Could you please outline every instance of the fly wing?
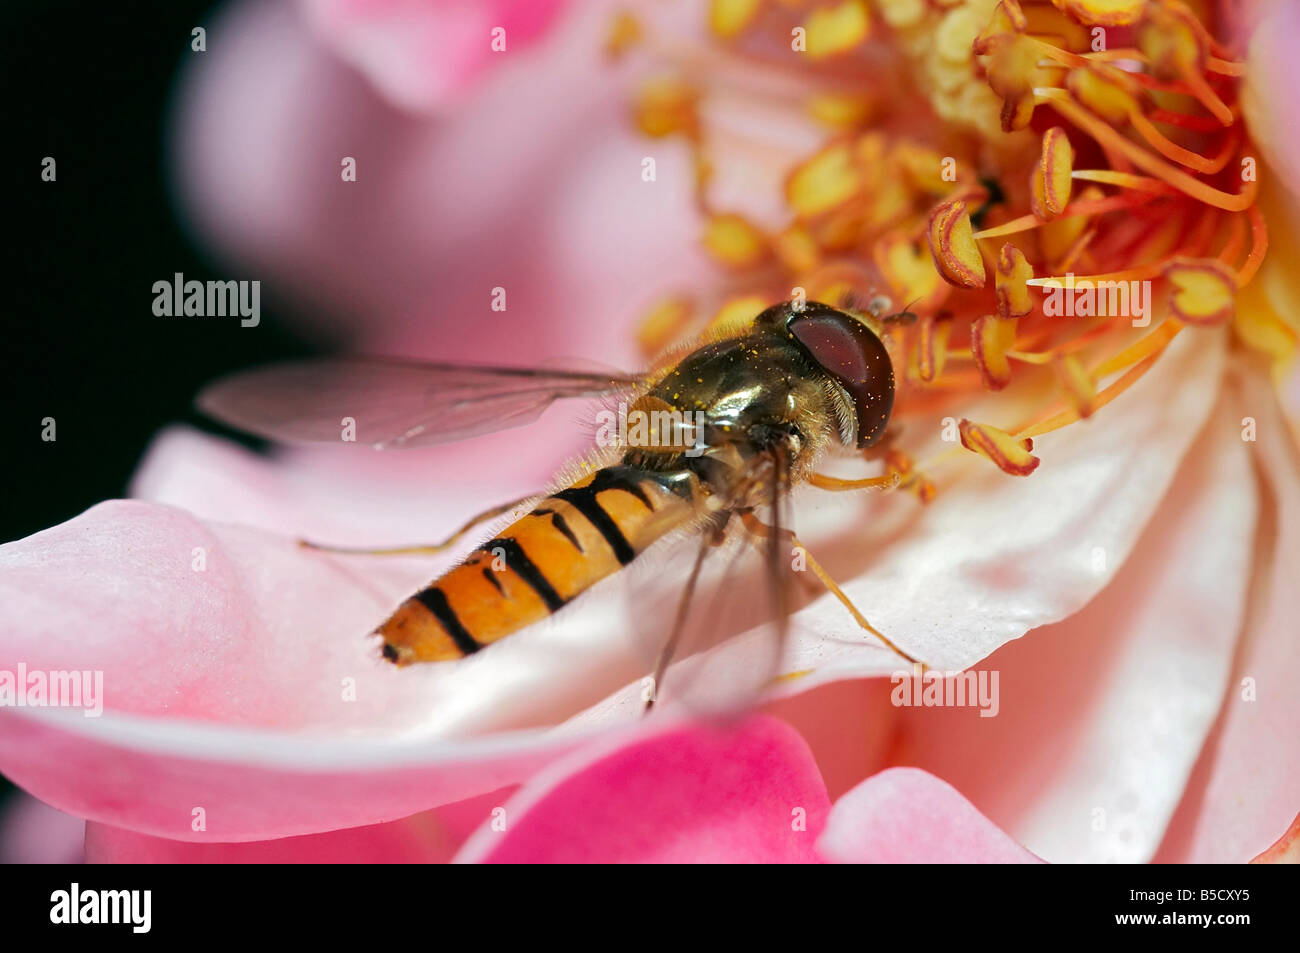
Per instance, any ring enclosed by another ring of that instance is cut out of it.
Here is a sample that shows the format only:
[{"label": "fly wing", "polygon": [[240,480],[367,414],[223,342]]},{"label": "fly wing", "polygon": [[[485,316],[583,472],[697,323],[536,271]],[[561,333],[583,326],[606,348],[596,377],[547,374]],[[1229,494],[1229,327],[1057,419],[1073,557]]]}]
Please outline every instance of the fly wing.
[{"label": "fly wing", "polygon": [[355,424],[355,441],[377,447],[414,447],[448,442],[532,423],[555,399],[595,396],[629,390],[638,383],[636,378],[609,373],[463,365],[365,358],[312,360],[275,364],[236,373],[210,384],[197,398],[199,408],[214,418],[251,433],[282,442],[338,442],[349,420]]},{"label": "fly wing", "polygon": [[[643,686],[648,696],[652,692],[657,706],[684,706],[697,715],[726,718],[756,706],[780,676],[792,599],[792,551],[788,533],[789,476],[779,472],[763,479],[770,487],[770,504],[746,515],[726,508],[692,534],[684,534],[645,554],[630,569],[630,612],[649,680]],[[674,663],[655,677],[665,647],[671,651]]]}]

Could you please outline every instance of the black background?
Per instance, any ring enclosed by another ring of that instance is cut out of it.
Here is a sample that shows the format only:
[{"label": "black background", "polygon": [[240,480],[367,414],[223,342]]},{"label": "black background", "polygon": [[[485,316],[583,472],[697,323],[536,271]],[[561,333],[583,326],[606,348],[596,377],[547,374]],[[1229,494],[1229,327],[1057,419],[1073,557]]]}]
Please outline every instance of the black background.
[{"label": "black background", "polygon": [[[179,224],[169,189],[167,130],[174,80],[190,49],[190,30],[205,23],[212,3],[169,0],[119,5],[49,1],[8,7],[3,42],[6,75],[7,175],[10,282],[3,315],[5,351],[3,435],[7,480],[0,541],[16,539],[74,516],[105,498],[120,496],[151,435],[170,421],[198,422],[190,406],[197,385],[223,371],[249,363],[248,338],[237,321],[168,321],[152,315],[152,284],[179,271],[199,278],[225,277],[221,264],[208,257]],[[305,353],[307,347],[283,328],[271,290],[264,287],[257,358]],[[41,161],[47,155],[57,160],[57,182],[41,181]],[[57,441],[41,441],[41,419],[48,416],[57,420]]]},{"label": "black background", "polygon": [[[179,271],[200,278],[223,277],[220,266],[181,228],[170,192],[167,141],[172,94],[179,69],[192,52],[190,31],[206,23],[214,3],[177,0],[110,4],[43,0],[6,6],[0,47],[5,77],[6,272],[4,303],[0,431],[5,485],[0,504],[0,542],[14,540],[73,517],[99,501],[121,495],[151,436],[171,421],[200,422],[190,407],[196,386],[224,371],[249,364],[248,337],[237,321],[166,321],[152,315],[152,284]],[[308,353],[307,345],[284,329],[272,289],[264,288],[257,346],[259,360]],[[42,159],[50,155],[57,161],[57,182],[41,181]],[[41,440],[41,419],[56,418],[57,440]]]},{"label": "black background", "polygon": [[[1275,867],[1210,865],[1183,868],[1116,865],[1007,865],[974,869],[967,865],[892,865],[888,869],[847,871],[830,865],[791,872],[731,866],[726,875],[735,890],[838,898],[846,882],[862,885],[862,894],[829,909],[862,911],[854,919],[865,946],[892,940],[919,949],[1009,941],[1016,947],[1044,947],[1044,937],[1065,934],[1080,940],[1126,938],[1126,943],[1218,951],[1284,934],[1294,923],[1292,882]],[[46,867],[0,875],[0,909],[7,941],[138,944],[191,942],[199,931],[210,942],[244,945],[269,927],[303,945],[329,950],[374,945],[377,931],[396,918],[410,929],[431,928],[424,910],[403,911],[408,893],[452,896],[451,878],[463,889],[464,873],[436,867],[397,872],[398,890],[381,891],[365,880],[394,875],[392,869],[363,868],[344,874],[325,866],[223,868],[215,865],[161,868],[124,865],[101,869]],[[151,889],[152,930],[139,936],[123,925],[50,925],[51,892],[68,889],[75,880],[81,890]],[[564,914],[578,929],[604,936],[604,923],[593,910],[631,924],[646,916],[647,892],[628,887],[623,878],[584,871],[557,871],[547,876],[555,886],[583,886],[582,901]],[[535,890],[536,876],[520,870],[496,872],[493,882],[507,888],[512,913],[492,935],[503,947],[536,941],[538,924],[555,920],[554,893]],[[700,945],[771,944],[776,914],[760,910],[740,916],[701,917],[690,928]],[[1249,915],[1249,925],[1117,925],[1116,914]],[[1197,900],[1160,903],[1133,901],[1131,892],[1181,889],[1192,890]],[[672,873],[689,889],[707,897],[709,871],[677,867]],[[1202,890],[1248,889],[1248,899],[1200,901]],[[463,928],[482,930],[481,916]]]}]

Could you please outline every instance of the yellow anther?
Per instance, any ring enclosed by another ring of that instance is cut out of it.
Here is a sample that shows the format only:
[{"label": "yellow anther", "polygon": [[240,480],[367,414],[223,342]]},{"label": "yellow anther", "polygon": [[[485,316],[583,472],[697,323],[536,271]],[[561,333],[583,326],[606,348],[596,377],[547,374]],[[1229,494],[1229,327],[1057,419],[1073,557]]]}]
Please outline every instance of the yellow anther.
[{"label": "yellow anther", "polygon": [[1231,269],[1215,259],[1197,259],[1177,258],[1164,268],[1164,276],[1171,282],[1170,311],[1187,325],[1212,326],[1231,321],[1235,312],[1236,278]]},{"label": "yellow anther", "polygon": [[698,117],[697,113],[698,93],[694,87],[675,76],[663,76],[650,79],[640,87],[634,106],[634,114],[637,125],[646,134],[653,137],[661,137],[680,132],[694,136],[698,130]]},{"label": "yellow anther", "polygon": [[1136,88],[1127,88],[1125,84],[1131,85],[1131,81],[1121,79],[1122,75],[1119,71],[1112,71],[1105,74],[1095,69],[1078,68],[1070,71],[1066,77],[1066,87],[1077,100],[1108,123],[1119,126],[1127,122],[1129,116],[1138,111],[1140,107]]},{"label": "yellow anther", "polygon": [[918,307],[929,310],[941,303],[951,288],[943,282],[932,257],[924,248],[919,248],[904,235],[898,232],[891,232],[882,237],[873,247],[873,260],[890,285],[890,290],[897,301],[916,302]]},{"label": "yellow anther", "polygon": [[840,142],[826,147],[795,168],[787,180],[785,190],[787,202],[800,218],[809,218],[824,214],[858,195],[864,186],[862,169],[855,163],[852,143]]},{"label": "yellow anther", "polygon": [[917,378],[924,382],[931,382],[941,375],[946,359],[948,342],[952,327],[951,320],[938,320],[932,314],[927,314],[918,321],[915,360]]},{"label": "yellow anther", "polygon": [[684,335],[690,324],[694,309],[690,300],[683,297],[674,296],[666,298],[654,305],[650,311],[642,317],[637,326],[637,341],[642,353],[648,357],[656,355]]},{"label": "yellow anther", "polygon": [[1059,215],[1068,203],[1072,188],[1073,150],[1062,127],[1053,127],[1043,135],[1040,164],[1035,170],[1042,177],[1041,194],[1043,205],[1052,217]]},{"label": "yellow anther", "polygon": [[1007,386],[1011,378],[1008,353],[1014,347],[1017,327],[1016,318],[1005,319],[995,315],[984,315],[974,320],[971,330],[971,351],[986,387],[992,390],[999,390]]},{"label": "yellow anther", "polygon": [[703,331],[704,335],[722,337],[742,333],[751,325],[754,318],[771,304],[770,297],[759,294],[749,294],[728,299],[709,321]]},{"label": "yellow anther", "polygon": [[709,14],[709,26],[715,35],[725,40],[737,36],[748,28],[761,8],[763,0],[711,0]]},{"label": "yellow anther", "polygon": [[795,223],[776,235],[773,241],[773,249],[783,266],[791,273],[800,274],[811,272],[818,266],[820,259],[818,246],[808,229],[803,225]]},{"label": "yellow anther", "polygon": [[806,24],[806,52],[810,59],[820,60],[849,52],[864,43],[870,34],[870,20],[866,3],[862,0],[844,0],[832,6],[816,8],[808,17]]},{"label": "yellow anther", "polygon": [[1147,4],[1147,0],[1051,0],[1056,7],[1072,15],[1083,24],[1091,26],[1122,26],[1132,24],[1140,18]]},{"label": "yellow anther", "polygon": [[768,256],[768,243],[763,233],[743,216],[732,213],[723,213],[710,216],[706,223],[702,242],[707,251],[719,262],[731,268],[740,269],[751,268],[763,262]]},{"label": "yellow anther", "polygon": [[1004,243],[999,253],[995,277],[995,289],[999,317],[1006,318],[1027,315],[1034,307],[1028,288],[1027,281],[1035,276],[1033,268],[1021,251],[1011,243]]},{"label": "yellow anther", "polygon": [[873,112],[872,100],[860,95],[827,92],[813,95],[808,101],[807,108],[810,115],[818,121],[828,126],[839,129],[853,129],[859,127],[869,120]]},{"label": "yellow anther", "polygon": [[940,204],[931,214],[927,234],[934,261],[941,275],[952,284],[964,288],[980,288],[985,284],[984,263],[974,239],[971,223],[964,201],[954,200]]},{"label": "yellow anther", "polygon": [[1001,0],[995,8],[991,19],[986,27],[975,39],[972,45],[973,52],[978,55],[983,55],[989,52],[991,40],[995,37],[1025,32],[1027,24],[1024,13],[1016,0]]},{"label": "yellow anther", "polygon": [[1031,439],[1019,439],[1000,429],[987,424],[977,424],[963,418],[958,425],[962,446],[989,459],[1005,472],[1016,476],[1027,476],[1035,470],[1041,461],[1030,452],[1034,446]]},{"label": "yellow anther", "polygon": [[633,14],[626,10],[619,10],[611,19],[606,37],[605,50],[607,55],[618,59],[642,40],[642,28],[640,22]]}]

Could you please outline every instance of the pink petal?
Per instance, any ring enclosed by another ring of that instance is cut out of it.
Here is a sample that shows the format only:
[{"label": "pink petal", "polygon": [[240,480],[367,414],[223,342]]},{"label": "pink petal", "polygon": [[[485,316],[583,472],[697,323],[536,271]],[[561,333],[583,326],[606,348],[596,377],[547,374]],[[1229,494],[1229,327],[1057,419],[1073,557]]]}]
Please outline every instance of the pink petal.
[{"label": "pink petal", "polygon": [[86,860],[91,863],[438,863],[448,861],[471,832],[510,796],[511,788],[491,793],[387,823],[307,835],[243,843],[215,842],[185,842],[152,836],[93,822],[86,826],[85,840]]},{"label": "pink petal", "polygon": [[[571,419],[578,408],[571,403],[554,409],[531,426],[445,446],[399,451],[377,451],[365,446],[279,448],[270,456],[256,454],[234,443],[179,426],[166,429],[153,439],[131,482],[131,496],[181,508],[205,520],[238,523],[294,537],[338,545],[379,546],[436,542],[445,538],[477,511],[542,491],[550,483],[559,461],[586,449],[587,440]],[[481,467],[483,459],[510,459],[511,466]],[[439,559],[424,559],[427,568],[439,565]],[[381,569],[385,560],[370,563]]]},{"label": "pink petal", "polygon": [[1295,741],[1300,718],[1300,653],[1296,647],[1297,620],[1300,616],[1300,592],[1295,584],[1296,566],[1300,564],[1300,462],[1266,375],[1257,373],[1242,375],[1243,415],[1256,418],[1258,442],[1254,444],[1263,506],[1247,613],[1234,668],[1217,724],[1206,743],[1187,786],[1187,792],[1156,859],[1167,862],[1227,863],[1244,861],[1266,850],[1287,828],[1300,806],[1300,748]]},{"label": "pink petal", "polygon": [[776,720],[758,716],[727,729],[694,725],[653,728],[630,741],[580,753],[552,766],[528,783],[505,807],[503,831],[486,824],[471,838],[457,859],[462,862],[635,863],[813,862],[816,858],[813,845],[825,822],[830,803],[805,743],[789,728]]},{"label": "pink petal", "polygon": [[1001,830],[949,784],[922,770],[895,767],[867,779],[835,803],[825,830],[817,843],[818,851],[830,861],[842,863],[1042,863]]},{"label": "pink petal", "polygon": [[[0,770],[34,796],[70,814],[172,840],[225,841],[263,840],[382,823],[518,782],[581,740],[524,733],[456,743],[390,738],[323,738],[108,713],[95,720],[68,711],[0,709]],[[195,810],[202,809],[206,830],[194,831]]]},{"label": "pink petal", "polygon": [[[524,49],[544,30],[564,5],[560,0],[530,0],[526,2],[455,0],[301,0],[310,24],[333,49],[367,75],[383,94],[402,107],[419,110],[443,105],[493,62],[503,62],[513,53]],[[505,29],[506,50],[499,53],[492,51],[493,28]]]},{"label": "pink petal", "polygon": [[1297,63],[1296,45],[1300,32],[1300,7],[1293,3],[1277,3],[1269,5],[1256,4],[1258,16],[1253,23],[1244,25],[1244,29],[1251,30],[1247,60],[1247,78],[1243,93],[1243,108],[1252,136],[1276,171],[1275,179],[1300,200],[1300,124],[1300,67]]},{"label": "pink petal", "polygon": [[17,792],[0,802],[0,864],[77,863],[83,860],[86,825],[83,819],[66,814],[22,792]]},{"label": "pink petal", "polygon": [[[1030,633],[976,666],[998,676],[1000,704],[995,717],[981,718],[974,709],[900,708],[895,763],[914,764],[946,777],[1030,850],[1054,862],[1146,862],[1154,855],[1224,696],[1243,616],[1259,510],[1246,447],[1240,439],[1240,418],[1229,391],[1185,460],[1171,489],[1120,572],[1098,596],[1073,617]],[[1094,527],[1083,526],[1075,550],[1082,559],[1090,553]],[[1015,765],[1012,771],[989,771],[989,764]]]},{"label": "pink petal", "polygon": [[890,753],[896,742],[897,709],[891,705],[886,682],[874,679],[852,679],[822,684],[802,693],[772,700],[764,706],[763,711],[790,724],[808,744],[814,756],[830,797],[834,801],[866,778],[887,766]]},{"label": "pink petal", "polygon": [[[104,715],[95,719],[73,709],[0,708],[0,770],[38,797],[72,814],[176,839],[191,839],[190,811],[200,805],[209,812],[208,836],[224,840],[257,839],[376,823],[516,782],[577,741],[574,736],[532,731],[457,742],[457,736],[555,722],[631,678],[606,656],[620,648],[600,623],[536,630],[543,638],[531,647],[522,634],[486,668],[476,661],[398,671],[382,661],[364,633],[428,573],[422,566],[354,567],[252,530],[202,523],[182,512],[145,503],[112,501],[68,523],[0,548],[0,669],[102,671]],[[206,569],[194,571],[196,549],[203,551]],[[585,665],[609,680],[603,687]]]},{"label": "pink petal", "polygon": [[335,555],[303,549],[291,540],[240,527],[202,523],[182,511],[140,502],[116,501],[99,505],[76,519],[0,549],[4,661],[25,662],[29,669],[88,669],[104,671],[105,704],[109,711],[338,735],[445,737],[557,722],[641,674],[638,661],[610,631],[594,596],[558,621],[533,627],[481,655],[453,664],[398,669],[381,660],[371,629],[429,576],[428,560]]},{"label": "pink petal", "polygon": [[1280,863],[1295,864],[1300,863],[1300,815],[1299,814],[1279,840],[1258,856],[1252,859],[1251,863]]},{"label": "pink petal", "polygon": [[[1030,478],[1010,478],[978,457],[963,461],[960,476],[927,507],[886,495],[856,502],[838,500],[851,494],[820,494],[810,515],[799,512],[800,535],[874,625],[910,654],[937,669],[962,670],[1034,627],[1068,617],[1088,602],[1119,570],[1170,486],[1214,402],[1223,363],[1222,337],[1212,334],[1177,340],[1149,375],[1090,421],[1036,438],[1035,451],[1045,462]],[[797,615],[799,641],[790,669],[817,669],[815,680],[847,674],[885,674],[897,670],[900,664],[827,595]],[[824,543],[817,542],[813,531],[828,520],[840,530]],[[1094,569],[1091,553],[1100,546],[1108,555],[1104,569]]]},{"label": "pink petal", "polygon": [[[681,143],[654,143],[659,179],[642,183],[639,166],[648,148],[626,121],[625,85],[600,52],[609,11],[599,6],[578,9],[545,44],[527,52],[502,54],[509,62],[460,95],[455,109],[436,119],[396,112],[317,44],[287,4],[236,3],[213,26],[209,52],[194,59],[179,91],[175,130],[178,191],[199,235],[236,261],[237,273],[287,285],[312,329],[330,327],[357,350],[490,362],[535,364],[547,358],[587,358],[619,366],[637,359],[630,324],[662,295],[708,270],[697,241],[690,155]],[[345,155],[357,159],[357,182],[341,182],[339,164]],[[491,310],[494,287],[507,289],[507,311]]]}]

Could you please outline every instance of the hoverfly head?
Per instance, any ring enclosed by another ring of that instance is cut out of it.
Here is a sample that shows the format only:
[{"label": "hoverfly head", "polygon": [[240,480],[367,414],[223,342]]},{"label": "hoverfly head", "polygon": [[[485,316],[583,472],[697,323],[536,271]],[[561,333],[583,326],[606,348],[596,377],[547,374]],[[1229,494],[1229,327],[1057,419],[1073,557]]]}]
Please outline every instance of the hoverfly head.
[{"label": "hoverfly head", "polygon": [[855,426],[852,444],[861,450],[874,445],[883,435],[891,413],[894,399],[894,379],[891,360],[883,342],[866,324],[849,314],[821,303],[807,302],[801,309],[787,308],[785,329],[813,362],[841,388],[854,414]]}]

